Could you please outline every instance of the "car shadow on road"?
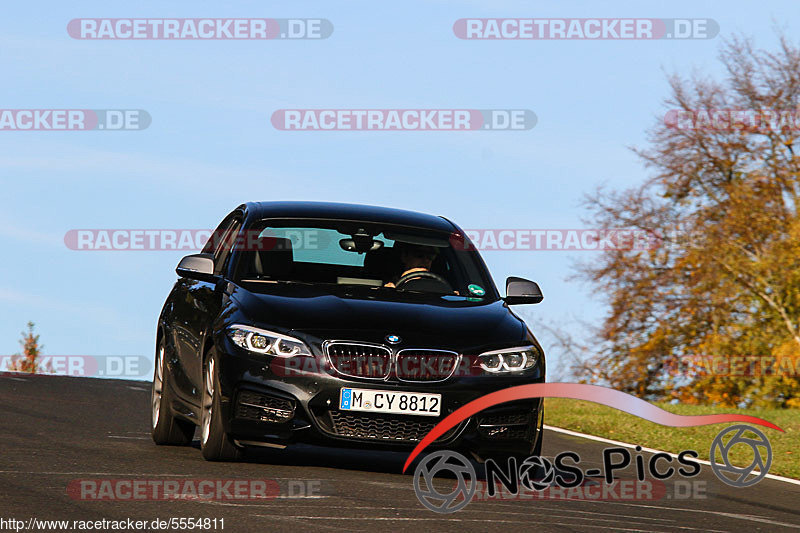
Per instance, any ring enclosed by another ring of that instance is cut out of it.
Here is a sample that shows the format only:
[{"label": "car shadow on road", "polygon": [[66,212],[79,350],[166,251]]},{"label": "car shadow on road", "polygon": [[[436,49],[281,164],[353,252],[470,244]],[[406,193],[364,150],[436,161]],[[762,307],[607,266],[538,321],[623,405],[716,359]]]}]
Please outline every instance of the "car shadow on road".
[{"label": "car shadow on road", "polygon": [[[295,444],[282,449],[257,448],[253,447],[247,448],[246,452],[240,461],[244,463],[263,464],[286,466],[306,466],[381,473],[401,474],[409,452],[379,451],[316,446],[304,444]],[[200,446],[199,440],[195,440],[191,445],[199,450]]]},{"label": "car shadow on road", "polygon": [[[239,462],[246,463],[279,466],[333,468],[339,470],[392,474],[403,474],[403,467],[410,452],[380,451],[317,446],[305,444],[295,444],[283,449],[274,449],[249,447]],[[486,480],[484,464],[478,462],[473,458],[469,458],[478,480]],[[412,475],[417,465],[427,456],[428,452],[424,452],[414,460],[405,474]],[[453,473],[446,469],[435,476],[445,478],[456,478]],[[201,445],[196,439],[191,445],[199,450]]]}]

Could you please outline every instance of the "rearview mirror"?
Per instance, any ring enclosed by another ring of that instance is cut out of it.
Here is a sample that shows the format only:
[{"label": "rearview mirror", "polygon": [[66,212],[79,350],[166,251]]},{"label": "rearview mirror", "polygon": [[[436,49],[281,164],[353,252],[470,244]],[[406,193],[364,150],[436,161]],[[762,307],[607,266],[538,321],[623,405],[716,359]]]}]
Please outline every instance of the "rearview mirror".
[{"label": "rearview mirror", "polygon": [[183,257],[179,263],[176,269],[177,274],[182,277],[203,281],[213,281],[214,277],[214,259],[213,254],[207,253],[201,253],[199,254],[194,254]]},{"label": "rearview mirror", "polygon": [[341,239],[339,242],[340,247],[345,251],[363,253],[376,250],[383,247],[383,242],[378,240],[374,240],[369,236],[365,236],[356,235],[352,238],[348,239]]},{"label": "rearview mirror", "polygon": [[523,278],[515,277],[508,277],[506,281],[506,296],[504,299],[506,303],[511,305],[516,304],[535,304],[540,303],[543,299],[543,295],[540,288],[537,283]]}]

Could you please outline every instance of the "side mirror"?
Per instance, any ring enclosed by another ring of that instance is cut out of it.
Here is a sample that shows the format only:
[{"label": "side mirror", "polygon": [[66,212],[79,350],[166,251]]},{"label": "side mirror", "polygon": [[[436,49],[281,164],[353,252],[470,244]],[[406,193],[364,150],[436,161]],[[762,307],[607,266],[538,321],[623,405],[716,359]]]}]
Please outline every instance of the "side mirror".
[{"label": "side mirror", "polygon": [[213,254],[203,253],[186,256],[182,258],[177,267],[176,272],[179,276],[191,279],[203,281],[213,281],[214,277],[214,261]]},{"label": "side mirror", "polygon": [[540,288],[537,283],[523,278],[515,277],[508,277],[506,281],[506,296],[504,299],[506,303],[511,305],[516,304],[535,304],[540,303],[543,299],[543,295]]}]

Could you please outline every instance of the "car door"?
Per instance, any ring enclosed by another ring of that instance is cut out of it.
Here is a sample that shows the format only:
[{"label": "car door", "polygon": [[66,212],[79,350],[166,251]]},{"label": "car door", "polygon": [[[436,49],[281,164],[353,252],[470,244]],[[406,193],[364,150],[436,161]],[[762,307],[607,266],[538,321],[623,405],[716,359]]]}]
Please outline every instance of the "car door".
[{"label": "car door", "polygon": [[237,212],[226,218],[203,249],[203,253],[210,253],[214,254],[215,273],[220,278],[215,281],[204,281],[181,278],[179,282],[181,289],[176,302],[179,307],[178,314],[181,318],[176,321],[176,343],[184,375],[187,381],[183,391],[186,398],[193,403],[199,405],[202,392],[203,376],[203,346],[210,325],[219,311],[222,293],[220,289],[224,264],[225,260],[230,253],[235,238],[241,226],[241,218]]}]

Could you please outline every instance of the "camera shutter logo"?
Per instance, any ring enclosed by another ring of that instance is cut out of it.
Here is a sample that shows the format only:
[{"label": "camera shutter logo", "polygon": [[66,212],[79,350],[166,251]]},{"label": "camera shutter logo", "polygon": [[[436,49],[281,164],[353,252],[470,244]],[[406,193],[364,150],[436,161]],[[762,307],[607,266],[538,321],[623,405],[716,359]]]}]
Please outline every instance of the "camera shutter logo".
[{"label": "camera shutter logo", "polygon": [[[520,482],[526,489],[537,491],[542,491],[551,486],[555,480],[555,470],[552,463],[548,459],[538,456],[531,456],[526,458],[519,468]],[[537,474],[541,474],[538,478],[537,479]]]},{"label": "camera shutter logo", "polygon": [[[454,513],[469,504],[477,489],[477,480],[474,468],[467,458],[458,453],[447,450],[441,450],[426,456],[417,466],[414,473],[414,488],[419,501],[427,508],[438,513]],[[450,492],[439,492],[434,485],[434,477],[440,473],[449,473],[456,477],[456,487]],[[424,482],[424,487],[420,485]]]},{"label": "camera shutter logo", "polygon": [[[768,439],[764,433],[751,426],[742,424],[729,427],[721,431],[713,440],[710,451],[710,459],[712,470],[721,481],[731,486],[738,487],[746,487],[754,485],[761,481],[767,474],[772,462],[772,450]],[[729,452],[735,444],[745,444],[751,447],[753,452],[753,461],[748,467],[737,467],[732,465],[729,458]],[[730,432],[736,432],[725,444],[724,439]],[[744,436],[747,431],[756,435],[756,439]],[[748,476],[753,474],[756,467],[760,470],[754,477],[748,480]],[[717,464],[717,457],[718,451],[721,457],[722,464]],[[761,448],[765,448],[766,456],[766,461],[762,456]],[[724,474],[733,474],[732,478]]]}]

